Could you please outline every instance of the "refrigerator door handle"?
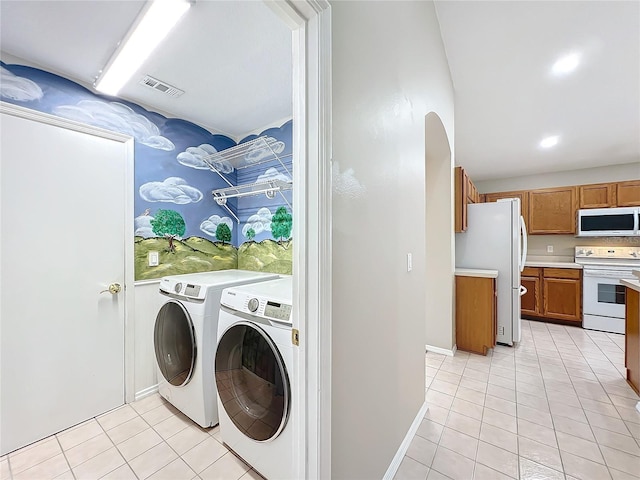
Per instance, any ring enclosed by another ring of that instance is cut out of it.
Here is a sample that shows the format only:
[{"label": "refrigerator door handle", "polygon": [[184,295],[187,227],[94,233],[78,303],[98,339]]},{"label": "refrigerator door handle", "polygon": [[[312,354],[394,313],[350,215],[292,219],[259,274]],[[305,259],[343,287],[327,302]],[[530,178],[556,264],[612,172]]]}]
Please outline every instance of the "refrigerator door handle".
[{"label": "refrigerator door handle", "polygon": [[525,222],[523,217],[521,214],[520,219],[520,223],[522,238],[522,256],[520,260],[520,272],[522,272],[525,266],[526,259],[527,255],[528,245],[527,232]]}]

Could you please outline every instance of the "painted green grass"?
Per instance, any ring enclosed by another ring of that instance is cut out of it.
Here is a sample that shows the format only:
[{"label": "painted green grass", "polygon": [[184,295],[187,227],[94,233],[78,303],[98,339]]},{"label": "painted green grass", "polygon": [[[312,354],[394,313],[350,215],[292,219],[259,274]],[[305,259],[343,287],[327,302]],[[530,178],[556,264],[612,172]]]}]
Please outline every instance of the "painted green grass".
[{"label": "painted green grass", "polygon": [[[171,275],[231,269],[238,268],[238,253],[236,248],[230,244],[215,243],[199,237],[192,237],[182,240],[174,240],[175,252],[168,252],[169,241],[165,238],[152,238],[144,239],[136,236],[134,248],[135,280],[145,280],[159,278],[166,275]],[[148,267],[148,255],[149,251],[158,251],[160,258],[160,264],[155,267]]]},{"label": "painted green grass", "polygon": [[285,274],[292,274],[293,260],[293,245],[292,241],[286,241],[281,243],[268,239],[258,243],[252,241],[243,243],[238,250],[238,269]]}]

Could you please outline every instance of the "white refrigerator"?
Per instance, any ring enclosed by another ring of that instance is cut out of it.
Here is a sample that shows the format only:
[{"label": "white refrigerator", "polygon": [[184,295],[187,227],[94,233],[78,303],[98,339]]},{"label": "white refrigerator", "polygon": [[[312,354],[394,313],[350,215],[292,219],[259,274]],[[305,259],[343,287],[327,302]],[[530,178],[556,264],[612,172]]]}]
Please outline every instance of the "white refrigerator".
[{"label": "white refrigerator", "polygon": [[500,200],[496,202],[474,204],[468,205],[467,231],[455,234],[455,247],[456,251],[455,262],[456,268],[469,268],[497,270],[497,317],[498,324],[497,343],[511,346],[520,341],[521,333],[521,290],[520,277],[526,260],[527,240],[526,226],[520,210],[520,199],[514,198]]}]

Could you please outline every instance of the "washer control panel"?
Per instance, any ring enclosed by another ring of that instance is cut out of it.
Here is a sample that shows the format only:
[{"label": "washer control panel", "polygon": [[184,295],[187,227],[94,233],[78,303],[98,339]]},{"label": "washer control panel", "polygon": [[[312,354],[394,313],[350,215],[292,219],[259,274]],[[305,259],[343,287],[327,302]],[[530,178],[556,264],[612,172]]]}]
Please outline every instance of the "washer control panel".
[{"label": "washer control panel", "polygon": [[177,281],[167,278],[162,278],[160,285],[160,292],[169,295],[182,297],[187,299],[202,300],[207,290],[200,285]]}]

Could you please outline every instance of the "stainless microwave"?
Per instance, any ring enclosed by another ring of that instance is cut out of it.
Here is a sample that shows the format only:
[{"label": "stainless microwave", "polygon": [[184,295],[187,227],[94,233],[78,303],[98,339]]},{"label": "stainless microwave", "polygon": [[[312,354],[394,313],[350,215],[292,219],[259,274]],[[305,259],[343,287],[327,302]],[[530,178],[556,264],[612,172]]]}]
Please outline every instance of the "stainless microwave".
[{"label": "stainless microwave", "polygon": [[596,237],[615,236],[640,236],[640,207],[620,207],[616,208],[590,209],[582,209],[578,210],[578,237],[587,237],[592,236]]}]

